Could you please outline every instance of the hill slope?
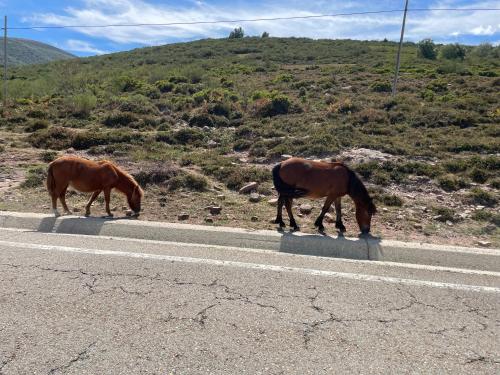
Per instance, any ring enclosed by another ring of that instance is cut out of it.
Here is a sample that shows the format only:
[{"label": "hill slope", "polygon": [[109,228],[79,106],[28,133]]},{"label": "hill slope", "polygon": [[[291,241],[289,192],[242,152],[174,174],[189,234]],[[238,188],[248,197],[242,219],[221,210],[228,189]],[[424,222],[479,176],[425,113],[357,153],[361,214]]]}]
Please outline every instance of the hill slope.
[{"label": "hill slope", "polygon": [[[499,46],[465,47],[465,59],[438,58],[429,60],[417,57],[417,45],[408,42],[404,45],[398,96],[392,99],[390,92],[397,44],[390,42],[370,42],[343,40],[314,40],[295,38],[246,38],[229,40],[208,40],[146,48],[103,56],[55,62],[12,69],[8,86],[14,105],[0,121],[0,128],[6,140],[3,154],[7,162],[18,152],[20,168],[31,174],[23,155],[38,155],[45,161],[62,152],[70,147],[86,157],[114,159],[134,172],[146,189],[146,218],[176,220],[181,210],[191,214],[193,223],[203,223],[206,213],[201,209],[218,198],[216,193],[205,190],[207,186],[223,190],[225,195],[223,215],[211,218],[216,223],[263,228],[270,225],[259,220],[272,216],[275,209],[265,202],[251,203],[234,192],[249,181],[261,182],[259,194],[272,195],[269,167],[286,154],[315,158],[339,158],[348,161],[369,185],[380,209],[375,228],[387,235],[411,234],[424,241],[433,235],[458,243],[481,238],[500,242],[498,203],[500,199],[500,110],[497,93],[500,83]],[[29,208],[40,207],[47,195],[35,172],[26,186],[38,186],[38,193],[22,194],[21,204]],[[352,211],[345,209],[353,228],[355,224]],[[306,216],[301,221],[312,224],[315,215]]]},{"label": "hill slope", "polygon": [[[47,44],[32,40],[16,38],[7,38],[7,45],[8,65],[13,66],[19,66],[24,65],[45,63],[57,60],[59,60],[75,58],[75,56],[67,52]],[[4,55],[3,46],[3,39],[1,39],[0,60],[3,64]]]}]

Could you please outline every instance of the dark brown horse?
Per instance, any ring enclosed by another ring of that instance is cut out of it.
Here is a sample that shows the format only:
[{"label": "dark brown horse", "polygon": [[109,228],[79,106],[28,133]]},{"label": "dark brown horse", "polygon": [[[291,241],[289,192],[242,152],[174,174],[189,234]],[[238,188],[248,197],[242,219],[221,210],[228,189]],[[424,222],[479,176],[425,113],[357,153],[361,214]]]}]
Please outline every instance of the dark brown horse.
[{"label": "dark brown horse", "polygon": [[141,200],[143,196],[143,191],[133,177],[111,162],[106,160],[96,162],[82,158],[73,156],[64,156],[50,163],[48,168],[47,187],[52,199],[52,206],[55,217],[60,216],[57,207],[57,199],[59,198],[66,214],[71,213],[66,204],[65,199],[66,192],[69,185],[80,192],[93,192],[86,206],[86,216],[90,216],[90,206],[100,193],[104,192],[106,211],[109,216],[113,216],[109,208],[111,190],[115,188],[126,196],[129,206],[137,217],[141,209]]},{"label": "dark brown horse", "polygon": [[323,209],[314,224],[320,231],[324,231],[323,218],[331,206],[335,201],[336,217],[336,227],[343,233],[346,229],[341,220],[341,197],[348,194],[354,201],[356,208],[356,218],[361,232],[365,234],[369,232],[370,228],[372,215],[376,213],[376,208],[365,187],[360,179],[354,172],[341,162],[330,162],[314,161],[297,158],[291,158],[273,167],[273,177],[274,185],[279,195],[278,202],[277,216],[275,222],[282,227],[286,226],[282,218],[282,209],[284,204],[290,220],[290,224],[295,230],[299,229],[292,212],[292,199],[301,197],[318,198],[326,197]]}]

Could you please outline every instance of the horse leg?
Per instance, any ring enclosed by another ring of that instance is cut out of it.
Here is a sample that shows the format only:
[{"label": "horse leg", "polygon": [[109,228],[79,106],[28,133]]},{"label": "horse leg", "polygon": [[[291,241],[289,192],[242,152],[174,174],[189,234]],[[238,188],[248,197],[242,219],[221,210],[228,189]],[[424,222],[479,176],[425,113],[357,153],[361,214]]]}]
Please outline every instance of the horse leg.
[{"label": "horse leg", "polygon": [[110,210],[110,198],[111,188],[106,188],[104,189],[105,205],[106,213],[107,213],[109,217],[113,217],[113,215]]},{"label": "horse leg", "polygon": [[293,229],[295,231],[299,231],[300,229],[295,220],[293,215],[292,208],[292,204],[293,198],[285,198],[285,205],[290,221],[290,225]]},{"label": "horse leg", "polygon": [[56,194],[52,193],[51,195],[52,203],[53,212],[56,218],[60,216],[60,214],[57,209],[57,202],[58,196]]},{"label": "horse leg", "polygon": [[91,196],[89,200],[86,205],[85,217],[86,216],[90,216],[90,208],[92,204],[101,192],[101,190],[97,190],[99,191],[94,192]]},{"label": "horse leg", "polygon": [[67,190],[67,185],[66,188],[63,189],[59,196],[59,198],[63,207],[65,214],[70,214],[72,213],[69,209],[66,203],[65,198]]},{"label": "horse leg", "polygon": [[274,222],[275,224],[279,224],[280,227],[285,227],[286,225],[283,220],[282,217],[282,210],[284,203],[285,198],[284,198],[280,195],[279,194],[277,205],[277,214],[276,218]]},{"label": "horse leg", "polygon": [[314,224],[318,229],[321,232],[325,231],[324,230],[323,221],[325,215],[328,211],[330,207],[334,200],[333,196],[328,196],[325,201],[324,205],[320,214],[316,220]]},{"label": "horse leg", "polygon": [[341,197],[339,197],[335,199],[336,220],[335,226],[340,232],[344,232],[346,231],[346,227],[344,225],[342,221],[341,214]]}]

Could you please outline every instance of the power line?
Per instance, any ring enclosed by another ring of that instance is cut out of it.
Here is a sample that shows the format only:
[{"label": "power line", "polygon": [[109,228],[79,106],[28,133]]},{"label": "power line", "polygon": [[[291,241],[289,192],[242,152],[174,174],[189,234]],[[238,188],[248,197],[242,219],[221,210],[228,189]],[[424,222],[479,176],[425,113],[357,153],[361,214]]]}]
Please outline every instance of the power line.
[{"label": "power line", "polygon": [[[87,28],[99,28],[122,27],[143,27],[147,26],[156,27],[160,26],[163,27],[188,25],[211,24],[241,23],[248,22],[271,21],[287,20],[308,19],[348,16],[359,15],[387,14],[392,13],[404,12],[404,9],[394,9],[392,10],[386,10],[370,11],[343,13],[298,16],[262,18],[246,19],[224,20],[200,21],[181,22],[159,23],[116,24],[94,25],[70,25],[48,26],[36,26],[14,27],[9,27],[9,30],[24,30],[47,29]],[[415,8],[413,9],[408,9],[408,12],[454,11],[458,11],[462,12],[467,11],[500,11],[500,8]]]}]

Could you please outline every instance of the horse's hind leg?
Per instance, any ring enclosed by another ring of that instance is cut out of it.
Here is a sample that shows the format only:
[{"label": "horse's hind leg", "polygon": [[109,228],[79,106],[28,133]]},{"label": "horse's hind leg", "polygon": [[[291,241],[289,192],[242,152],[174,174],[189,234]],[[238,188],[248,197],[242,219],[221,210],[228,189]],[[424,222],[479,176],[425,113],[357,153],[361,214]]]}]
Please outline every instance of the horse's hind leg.
[{"label": "horse's hind leg", "polygon": [[105,205],[106,213],[107,213],[109,217],[113,217],[113,215],[110,210],[110,198],[111,188],[106,188],[104,189]]},{"label": "horse's hind leg", "polygon": [[318,229],[320,232],[324,231],[323,220],[325,215],[328,211],[330,207],[334,200],[333,196],[328,196],[325,201],[324,205],[320,214],[316,220],[314,224]]},{"label": "horse's hind leg", "polygon": [[60,200],[64,210],[65,214],[70,214],[72,213],[69,209],[66,203],[65,198],[67,190],[67,185],[66,188],[63,189],[59,196]]},{"label": "horse's hind leg", "polygon": [[279,194],[277,205],[277,214],[276,218],[274,222],[275,224],[279,224],[280,227],[284,227],[286,226],[283,220],[282,215],[282,211],[284,203],[285,198],[284,198],[280,195]]},{"label": "horse's hind leg", "polygon": [[336,220],[335,226],[340,232],[344,232],[347,230],[346,229],[342,221],[341,212],[341,198],[339,197],[335,199]]},{"label": "horse's hind leg", "polygon": [[285,205],[290,221],[290,226],[296,231],[300,230],[300,229],[295,220],[293,215],[292,208],[292,203],[293,199],[291,198],[285,198]]},{"label": "horse's hind leg", "polygon": [[60,216],[60,214],[57,209],[57,202],[58,196],[52,192],[51,194],[52,204],[53,212],[56,218]]},{"label": "horse's hind leg", "polygon": [[88,202],[87,201],[86,207],[85,216],[90,216],[90,208],[92,204],[101,192],[99,189],[98,191],[94,192],[91,196]]}]

